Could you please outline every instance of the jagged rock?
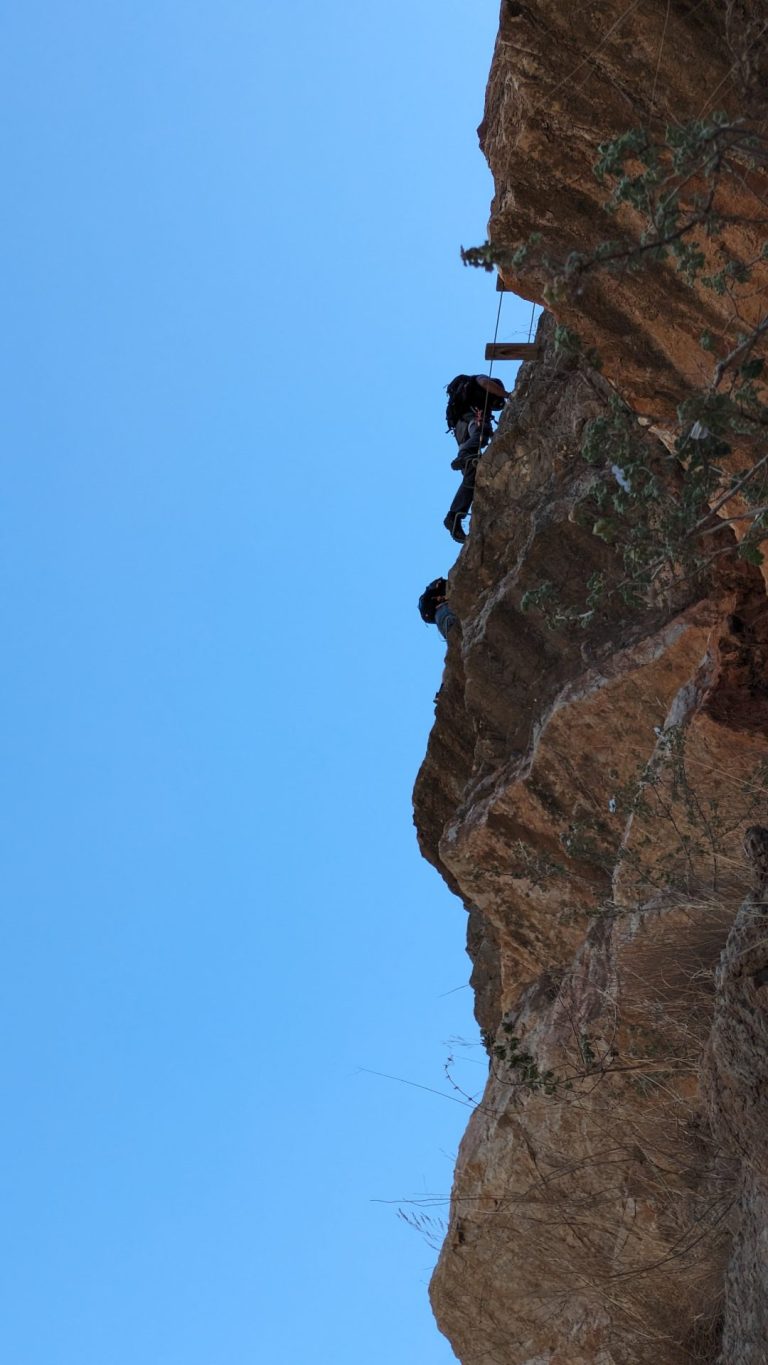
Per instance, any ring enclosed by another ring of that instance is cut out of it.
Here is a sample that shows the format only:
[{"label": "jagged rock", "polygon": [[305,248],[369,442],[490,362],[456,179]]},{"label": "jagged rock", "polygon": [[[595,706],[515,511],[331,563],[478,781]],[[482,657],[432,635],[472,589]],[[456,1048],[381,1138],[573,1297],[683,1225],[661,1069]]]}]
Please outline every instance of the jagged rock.
[{"label": "jagged rock", "polygon": [[[637,609],[613,594],[583,629],[548,626],[541,613],[523,610],[525,597],[549,579],[560,602],[577,611],[595,570],[617,581],[617,555],[587,516],[592,476],[580,453],[586,422],[606,411],[616,389],[635,411],[650,463],[664,461],[677,404],[703,376],[699,332],[724,325],[724,303],[685,286],[668,266],[652,264],[633,275],[594,275],[555,309],[604,359],[602,374],[556,347],[552,316],[541,321],[539,360],[523,367],[497,436],[480,461],[471,533],[450,577],[450,600],[461,624],[451,635],[434,726],[413,795],[420,848],[466,905],[476,1013],[489,1051],[490,1078],[458,1154],[448,1234],[430,1289],[435,1313],[463,1365],[754,1365],[768,1360],[768,1155],[765,1092],[768,938],[742,849],[745,831],[764,820],[768,764],[768,605],[760,569],[721,558],[708,577]],[[490,239],[513,246],[539,230],[551,256],[593,248],[617,231],[592,172],[598,143],[637,123],[693,116],[708,99],[731,109],[766,57],[739,37],[758,9],[706,0],[640,5],[600,0],[577,13],[557,0],[504,0],[481,135],[496,181]],[[535,256],[506,276],[525,296],[542,300],[545,280]],[[734,211],[759,190],[755,173],[734,191]],[[729,238],[736,255],[756,245],[748,227]],[[747,841],[759,862],[761,835]],[[707,1047],[705,1097],[699,1071]]]}]

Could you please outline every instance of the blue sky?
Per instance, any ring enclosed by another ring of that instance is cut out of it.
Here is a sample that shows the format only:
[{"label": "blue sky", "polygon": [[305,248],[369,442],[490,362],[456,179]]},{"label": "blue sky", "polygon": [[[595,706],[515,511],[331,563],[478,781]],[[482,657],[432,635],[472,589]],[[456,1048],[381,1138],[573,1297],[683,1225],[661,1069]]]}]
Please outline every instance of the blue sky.
[{"label": "blue sky", "polygon": [[[380,7],[236,0],[28,0],[0,7],[0,136],[5,169],[2,489],[3,715],[2,1130],[0,1134],[0,1354],[14,1365],[392,1365],[439,1365],[454,1358],[432,1322],[425,1289],[434,1254],[385,1201],[447,1190],[467,1111],[457,1103],[368,1074],[364,1067],[442,1089],[450,1038],[466,1038],[463,1080],[483,1084],[463,948],[465,912],[417,855],[409,793],[426,745],[443,646],[414,610],[423,584],[450,566],[455,548],[440,523],[455,489],[442,388],[456,371],[481,369],[498,302],[490,277],[462,269],[457,249],[484,239],[492,183],[475,141],[498,12],[461,0]],[[505,298],[501,335],[526,334],[530,306]]]}]

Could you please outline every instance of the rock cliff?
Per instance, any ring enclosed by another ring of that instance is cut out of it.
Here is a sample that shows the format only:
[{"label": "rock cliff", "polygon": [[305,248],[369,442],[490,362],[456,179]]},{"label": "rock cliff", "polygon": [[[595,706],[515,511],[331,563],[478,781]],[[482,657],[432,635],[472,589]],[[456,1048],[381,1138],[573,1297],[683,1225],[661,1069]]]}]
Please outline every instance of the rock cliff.
[{"label": "rock cliff", "polygon": [[[759,156],[730,168],[717,185],[726,223],[702,238],[703,272],[729,261],[754,262],[747,289],[718,292],[660,252],[645,251],[636,203],[606,209],[606,189],[593,174],[599,146],[638,126],[664,133],[721,108],[732,126],[762,117],[758,99],[767,60],[768,6],[697,0],[597,0],[577,13],[559,0],[504,0],[480,138],[496,180],[489,240],[508,286],[549,306],[539,327],[537,360],[521,368],[514,394],[479,466],[471,533],[450,576],[450,599],[461,625],[449,634],[444,681],[414,798],[419,846],[466,906],[477,1016],[489,1054],[489,1079],[459,1152],[447,1236],[430,1290],[437,1319],[464,1365],[757,1365],[768,1360],[768,1170],[765,1154],[768,934],[761,915],[768,898],[757,833],[744,859],[744,832],[768,817],[768,605],[760,556],[738,557],[739,523],[719,522],[703,568],[657,580],[641,599],[622,590],[627,570],[610,535],[595,533],[595,469],[584,457],[585,434],[623,400],[634,424],[633,457],[686,498],[690,457],[674,457],[679,405],[704,388],[717,394],[700,334],[714,335],[716,361],[761,325],[765,304],[760,216],[768,188]],[[732,480],[747,462],[737,431],[722,465]],[[608,240],[614,257],[627,250],[626,268],[600,269],[593,263]],[[595,610],[583,609],[596,578],[610,586]],[[543,582],[559,610],[531,609]],[[580,351],[563,341],[563,323],[583,340]],[[577,254],[579,269],[556,271]]]}]

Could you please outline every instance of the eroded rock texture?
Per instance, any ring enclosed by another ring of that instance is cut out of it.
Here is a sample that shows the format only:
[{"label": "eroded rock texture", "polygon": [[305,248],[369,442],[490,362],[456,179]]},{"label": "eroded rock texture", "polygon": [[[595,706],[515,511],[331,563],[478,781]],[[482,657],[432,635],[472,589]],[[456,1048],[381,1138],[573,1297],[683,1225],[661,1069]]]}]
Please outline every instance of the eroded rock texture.
[{"label": "eroded rock texture", "polygon": [[[580,294],[553,306],[604,358],[602,374],[556,348],[552,314],[541,321],[539,360],[523,367],[497,436],[480,462],[471,533],[450,577],[451,601],[462,625],[451,633],[434,727],[413,796],[420,847],[466,906],[477,1015],[489,1053],[490,1077],[459,1151],[448,1232],[430,1292],[438,1321],[464,1365],[757,1365],[768,1360],[768,1101],[768,921],[744,856],[744,832],[768,815],[768,607],[762,570],[723,553],[708,575],[639,610],[613,594],[584,629],[549,626],[540,612],[524,611],[526,595],[548,578],[565,606],[583,605],[591,574],[621,575],[612,547],[592,533],[589,468],[580,454],[585,427],[618,393],[634,408],[650,464],[665,457],[676,406],[702,379],[701,329],[727,327],[723,302],[683,284],[667,265],[650,263],[636,274],[590,277]],[[598,143],[641,121],[689,118],[714,101],[733,110],[765,63],[760,7],[671,0],[602,0],[577,11],[558,0],[504,1],[481,136],[496,179],[491,240],[514,245],[537,228],[552,251],[585,250],[616,234],[591,170]],[[534,260],[507,279],[526,296],[543,299],[544,278]],[[767,192],[755,174],[734,190],[734,202]],[[754,248],[752,227],[731,240],[744,257]]]},{"label": "eroded rock texture", "polygon": [[717,970],[714,1016],[702,1072],[713,1135],[735,1162],[737,1175],[734,1185],[734,1244],[726,1281],[722,1359],[733,1365],[760,1365],[768,1352],[768,1130],[766,1126],[766,1096],[768,1092],[768,870],[768,829],[761,826],[749,827],[745,841],[746,855],[753,869],[754,887],[736,916]]}]

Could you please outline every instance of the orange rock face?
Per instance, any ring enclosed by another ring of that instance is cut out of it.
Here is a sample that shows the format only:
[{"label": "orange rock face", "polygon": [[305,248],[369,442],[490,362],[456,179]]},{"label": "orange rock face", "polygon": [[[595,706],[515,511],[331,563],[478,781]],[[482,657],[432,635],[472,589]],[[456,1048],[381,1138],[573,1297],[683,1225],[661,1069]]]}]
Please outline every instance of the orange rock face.
[{"label": "orange rock face", "polygon": [[[480,461],[471,534],[450,577],[450,600],[461,624],[449,637],[444,684],[413,800],[420,847],[466,905],[476,1013],[489,1051],[490,1078],[459,1151],[447,1239],[430,1290],[437,1319],[464,1365],[760,1365],[766,1354],[768,1197],[763,1155],[765,1042],[768,1035],[768,948],[742,848],[744,829],[765,820],[768,773],[768,607],[762,570],[723,552],[705,575],[630,607],[616,591],[580,626],[526,609],[526,595],[548,580],[559,602],[577,612],[595,572],[616,585],[623,572],[614,547],[596,534],[588,509],[593,476],[581,453],[586,424],[608,411],[616,390],[635,412],[650,468],[666,460],[677,405],[712,372],[698,335],[707,328],[729,345],[728,299],[686,282],[668,261],[647,261],[638,272],[592,272],[554,299],[540,327],[541,355],[523,369],[496,437]],[[686,120],[715,107],[745,110],[768,36],[768,8],[690,2],[595,3],[577,11],[560,0],[504,0],[481,137],[496,180],[490,241],[511,251],[537,230],[552,260],[634,231],[629,208],[611,216],[592,170],[598,145],[633,126]],[[729,187],[731,212],[746,222],[728,228],[730,249],[746,258],[760,244],[752,201],[768,192],[755,168]],[[547,276],[538,250],[504,277],[527,297],[543,299]],[[555,345],[555,320],[576,330],[603,359],[602,373]],[[759,266],[749,320],[753,325],[766,301]]]}]

